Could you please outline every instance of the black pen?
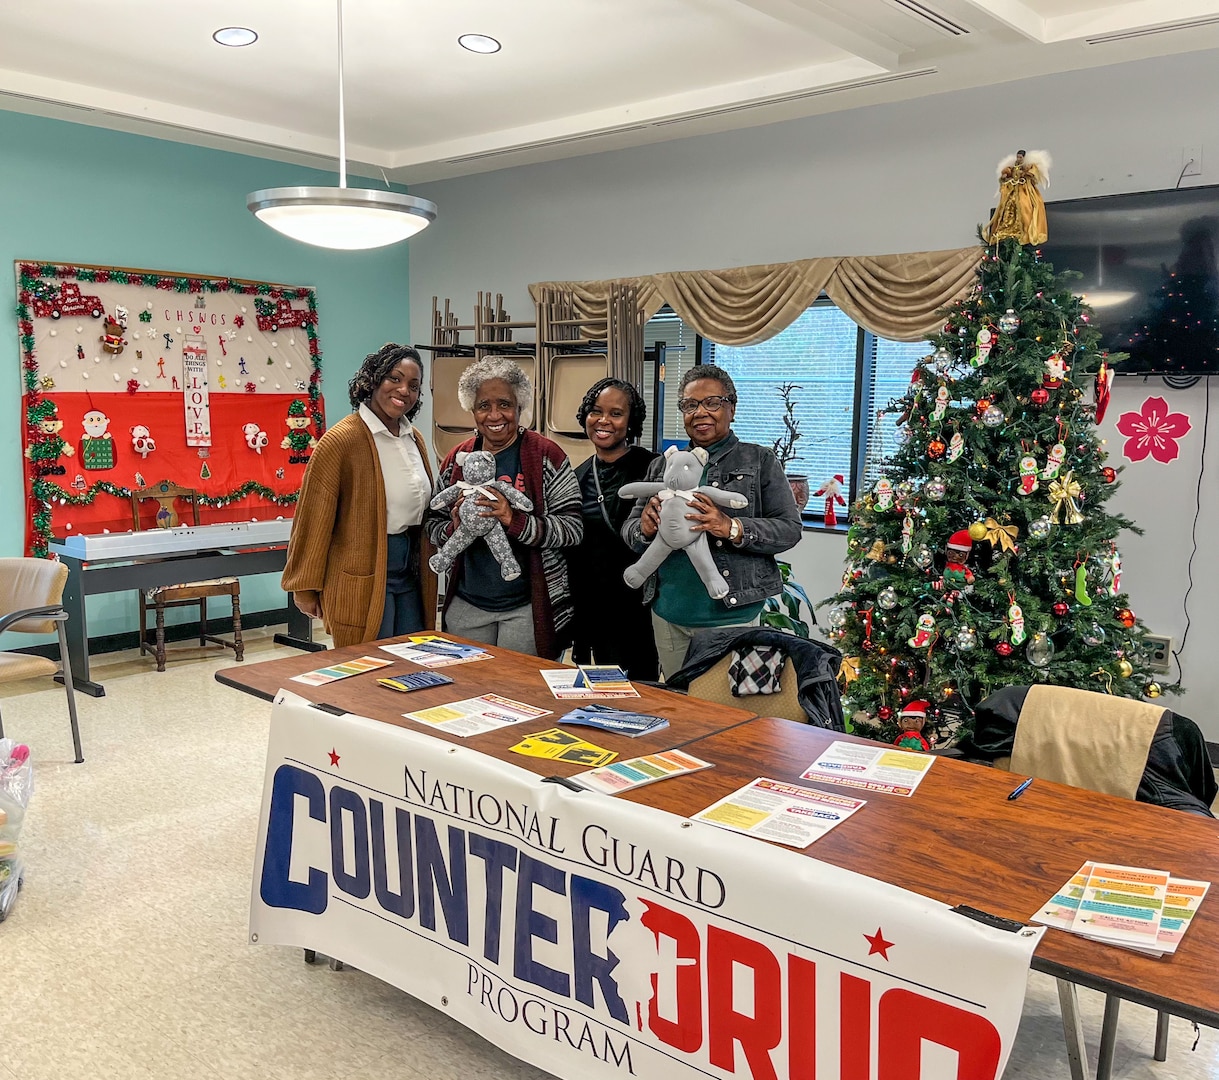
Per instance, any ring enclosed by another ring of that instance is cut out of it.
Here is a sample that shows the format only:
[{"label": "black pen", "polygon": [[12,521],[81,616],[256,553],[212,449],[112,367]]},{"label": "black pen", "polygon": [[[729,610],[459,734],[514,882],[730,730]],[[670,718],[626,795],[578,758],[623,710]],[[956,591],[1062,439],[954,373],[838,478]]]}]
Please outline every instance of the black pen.
[{"label": "black pen", "polygon": [[1033,778],[1029,777],[1018,785],[1007,797],[1008,801],[1016,800],[1033,782]]}]

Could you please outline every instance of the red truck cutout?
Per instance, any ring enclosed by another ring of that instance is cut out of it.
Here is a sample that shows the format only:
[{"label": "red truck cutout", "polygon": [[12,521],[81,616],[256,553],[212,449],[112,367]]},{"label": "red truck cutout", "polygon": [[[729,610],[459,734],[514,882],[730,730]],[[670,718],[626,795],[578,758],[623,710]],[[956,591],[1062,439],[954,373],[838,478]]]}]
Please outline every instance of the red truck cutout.
[{"label": "red truck cutout", "polygon": [[48,285],[41,291],[41,295],[34,295],[32,302],[35,317],[58,319],[62,316],[74,316],[89,315],[94,318],[100,318],[104,312],[104,307],[100,297],[82,294],[79,285],[68,282],[61,284],[58,295],[52,286]]},{"label": "red truck cutout", "polygon": [[294,308],[287,299],[281,298],[275,301],[257,297],[255,303],[257,326],[260,331],[274,333],[281,329],[304,326],[315,321],[315,315],[307,308]]}]

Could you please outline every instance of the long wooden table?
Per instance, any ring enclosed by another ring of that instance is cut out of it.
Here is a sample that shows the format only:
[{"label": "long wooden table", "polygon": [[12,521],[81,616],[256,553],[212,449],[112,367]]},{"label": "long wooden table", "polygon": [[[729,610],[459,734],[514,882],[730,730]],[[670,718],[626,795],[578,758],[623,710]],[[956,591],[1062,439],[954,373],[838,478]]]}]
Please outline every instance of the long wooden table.
[{"label": "long wooden table", "polygon": [[[1023,777],[946,757],[935,762],[912,798],[857,793],[868,801],[860,812],[804,850],[806,855],[953,905],[964,905],[1024,923],[1088,860],[1169,870],[1175,877],[1214,881],[1219,863],[1219,821],[1036,779],[1015,802],[1006,798]],[[1218,881],[1173,955],[1156,958],[1048,928],[1037,949],[1032,967],[1049,975],[1215,1028],[1219,1025],[1219,885]],[[717,766],[682,778],[680,783],[657,783],[621,797],[684,816],[693,814],[761,775],[848,795],[853,790],[800,779],[801,774],[834,740],[852,737],[776,718],[760,718],[688,744],[687,751]],[[1106,1008],[1106,1027],[1111,1051],[1117,1016],[1115,1003]],[[1106,1076],[1108,1063],[1102,1051],[1097,1076]]]},{"label": "long wooden table", "polygon": [[[454,683],[404,694],[377,685],[377,678],[418,671],[419,667],[382,651],[373,642],[253,664],[237,664],[216,672],[215,679],[223,684],[271,702],[281,687],[311,702],[428,734],[472,748],[543,775],[569,776],[586,768],[582,765],[524,756],[508,750],[526,734],[558,725],[560,716],[587,701],[554,699],[538,670],[559,667],[563,664],[473,642],[445,632],[444,638],[479,646],[495,658],[439,668]],[[658,687],[636,684],[640,697],[616,699],[605,703],[669,719],[669,727],[634,738],[591,728],[578,728],[587,740],[627,758],[672,749],[756,718],[754,712],[695,699]],[[488,693],[493,693],[551,711],[552,715],[464,739],[405,718],[402,714]],[[392,666],[316,687],[290,681],[293,676],[364,656],[393,660]]]}]

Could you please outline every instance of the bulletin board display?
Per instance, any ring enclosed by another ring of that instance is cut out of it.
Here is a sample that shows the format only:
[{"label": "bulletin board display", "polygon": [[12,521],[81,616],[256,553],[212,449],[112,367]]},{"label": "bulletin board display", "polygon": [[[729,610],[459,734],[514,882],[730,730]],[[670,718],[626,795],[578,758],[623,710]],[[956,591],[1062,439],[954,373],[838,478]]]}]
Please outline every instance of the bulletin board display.
[{"label": "bulletin board display", "polygon": [[[132,530],[131,490],[167,481],[196,491],[203,524],[291,516],[310,454],[324,430],[324,404],[321,394],[322,359],[314,288],[156,271],[20,261],[15,264],[18,297],[17,314],[22,372],[22,442],[26,499],[26,551],[46,558],[51,538]],[[156,502],[148,505],[142,528],[156,527]]]}]

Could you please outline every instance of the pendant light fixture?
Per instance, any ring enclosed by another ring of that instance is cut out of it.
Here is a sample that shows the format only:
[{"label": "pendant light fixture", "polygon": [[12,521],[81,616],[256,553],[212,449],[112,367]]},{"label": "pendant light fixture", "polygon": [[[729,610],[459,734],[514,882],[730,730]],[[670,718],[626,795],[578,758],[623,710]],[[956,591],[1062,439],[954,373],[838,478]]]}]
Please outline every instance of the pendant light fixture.
[{"label": "pendant light fixture", "polygon": [[263,189],[247,195],[247,208],[262,222],[293,239],[325,248],[351,250],[381,247],[405,240],[426,228],[437,217],[437,206],[430,201],[393,191],[347,187],[344,103],[343,50],[343,0],[336,0],[338,15],[338,48],[339,184],[337,188],[304,186]]}]

